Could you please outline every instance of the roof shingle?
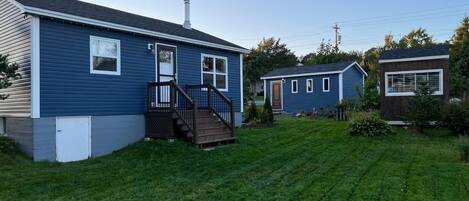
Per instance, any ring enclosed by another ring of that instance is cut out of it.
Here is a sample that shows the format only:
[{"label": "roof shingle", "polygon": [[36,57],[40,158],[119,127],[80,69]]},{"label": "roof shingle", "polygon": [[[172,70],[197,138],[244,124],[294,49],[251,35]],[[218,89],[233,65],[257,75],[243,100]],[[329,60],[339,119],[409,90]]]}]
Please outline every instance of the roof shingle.
[{"label": "roof shingle", "polygon": [[402,59],[410,58],[423,57],[434,56],[449,55],[449,45],[443,44],[445,45],[435,45],[422,48],[416,48],[400,49],[388,50],[383,52],[380,57],[380,60]]},{"label": "roof shingle", "polygon": [[296,66],[280,68],[275,69],[268,73],[263,76],[265,78],[271,77],[286,76],[291,76],[304,74],[317,73],[328,73],[342,71],[354,63],[354,61],[350,61],[346,62],[343,62],[327,64],[312,65],[302,66]]},{"label": "roof shingle", "polygon": [[15,0],[25,6],[42,9],[91,19],[138,28],[151,31],[183,37],[207,42],[231,47],[245,49],[245,48],[208,34],[195,29],[185,29],[182,25],[155,19],[134,14],[110,8],[89,3],[76,0]]}]

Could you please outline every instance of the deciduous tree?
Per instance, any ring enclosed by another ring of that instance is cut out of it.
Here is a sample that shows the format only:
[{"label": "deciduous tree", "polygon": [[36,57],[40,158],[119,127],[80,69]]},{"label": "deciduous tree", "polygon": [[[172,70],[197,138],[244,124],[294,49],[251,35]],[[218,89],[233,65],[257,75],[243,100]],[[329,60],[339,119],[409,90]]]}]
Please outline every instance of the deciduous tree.
[{"label": "deciduous tree", "polygon": [[[5,89],[11,86],[13,80],[18,79],[21,77],[17,72],[17,71],[19,67],[16,63],[9,62],[8,55],[0,55],[0,89]],[[0,100],[4,100],[8,98],[10,94],[0,93]]]}]

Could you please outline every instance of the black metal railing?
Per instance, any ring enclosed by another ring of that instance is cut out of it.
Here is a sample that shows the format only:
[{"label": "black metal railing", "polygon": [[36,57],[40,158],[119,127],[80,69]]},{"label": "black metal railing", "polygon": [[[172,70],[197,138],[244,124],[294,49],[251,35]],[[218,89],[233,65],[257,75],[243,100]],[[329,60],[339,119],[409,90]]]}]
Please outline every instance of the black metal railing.
[{"label": "black metal railing", "polygon": [[218,117],[218,119],[226,125],[232,132],[233,137],[234,135],[235,123],[234,102],[228,98],[214,86],[209,84],[210,85],[188,85],[186,90],[188,95],[194,100],[198,102],[198,108],[204,110],[208,110]]},{"label": "black metal railing", "polygon": [[167,82],[152,82],[148,83],[147,88],[147,109],[149,112],[156,111],[163,111],[174,112],[181,121],[186,125],[190,132],[192,132],[193,136],[192,138],[194,142],[194,144],[197,139],[197,119],[198,111],[197,101],[193,100],[188,94],[173,81]]}]

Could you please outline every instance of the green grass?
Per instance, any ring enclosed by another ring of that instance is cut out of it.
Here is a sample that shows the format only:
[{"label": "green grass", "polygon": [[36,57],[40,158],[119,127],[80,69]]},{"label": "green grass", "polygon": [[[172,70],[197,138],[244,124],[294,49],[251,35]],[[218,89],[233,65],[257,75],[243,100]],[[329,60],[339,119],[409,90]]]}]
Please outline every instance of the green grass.
[{"label": "green grass", "polygon": [[345,134],[346,123],[340,122],[287,118],[279,121],[275,128],[238,130],[240,143],[223,147],[209,152],[196,149],[183,142],[169,143],[165,141],[140,142],[126,149],[109,156],[71,164],[41,163],[34,163],[19,155],[0,155],[0,200],[196,200],[446,200],[469,200],[469,165],[460,162],[454,137],[445,136],[445,131],[434,129],[430,137],[416,136],[403,130],[398,130],[395,136],[373,138],[351,137]]}]

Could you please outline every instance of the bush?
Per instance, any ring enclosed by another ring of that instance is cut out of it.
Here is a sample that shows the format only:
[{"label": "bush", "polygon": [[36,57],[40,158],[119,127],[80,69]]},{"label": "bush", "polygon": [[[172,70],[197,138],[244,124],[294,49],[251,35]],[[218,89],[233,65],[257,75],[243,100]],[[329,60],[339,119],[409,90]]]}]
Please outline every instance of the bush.
[{"label": "bush", "polygon": [[255,101],[251,101],[251,103],[248,108],[247,113],[246,122],[249,122],[257,120],[259,116],[257,109],[257,105],[256,105]]},{"label": "bush", "polygon": [[469,101],[465,101],[467,102],[461,104],[451,103],[445,106],[442,115],[442,120],[441,125],[451,130],[452,133],[456,135],[469,135]]},{"label": "bush", "polygon": [[438,121],[441,115],[440,107],[441,103],[433,94],[434,92],[427,81],[422,81],[418,83],[417,91],[415,91],[415,95],[410,102],[409,109],[406,114],[404,118],[406,122],[415,127],[419,133],[424,133],[424,128],[430,125],[431,122]]},{"label": "bush", "polygon": [[328,108],[320,108],[319,113],[318,111],[318,115],[320,118],[329,119],[334,119],[336,115],[336,111]]},{"label": "bush", "polygon": [[5,154],[7,154],[16,152],[16,143],[12,140],[8,138],[0,136],[0,153]]},{"label": "bush", "polygon": [[266,99],[263,107],[263,111],[261,117],[261,123],[266,124],[273,124],[274,120],[274,118],[272,106],[269,97],[266,97]]},{"label": "bush", "polygon": [[460,136],[458,142],[458,148],[460,152],[461,160],[466,161],[464,162],[469,162],[469,136]]},{"label": "bush", "polygon": [[368,137],[377,136],[382,136],[392,134],[391,128],[386,122],[379,118],[376,114],[369,112],[362,112],[358,113],[355,113],[348,127],[348,132],[350,135],[357,136],[364,136]]}]

